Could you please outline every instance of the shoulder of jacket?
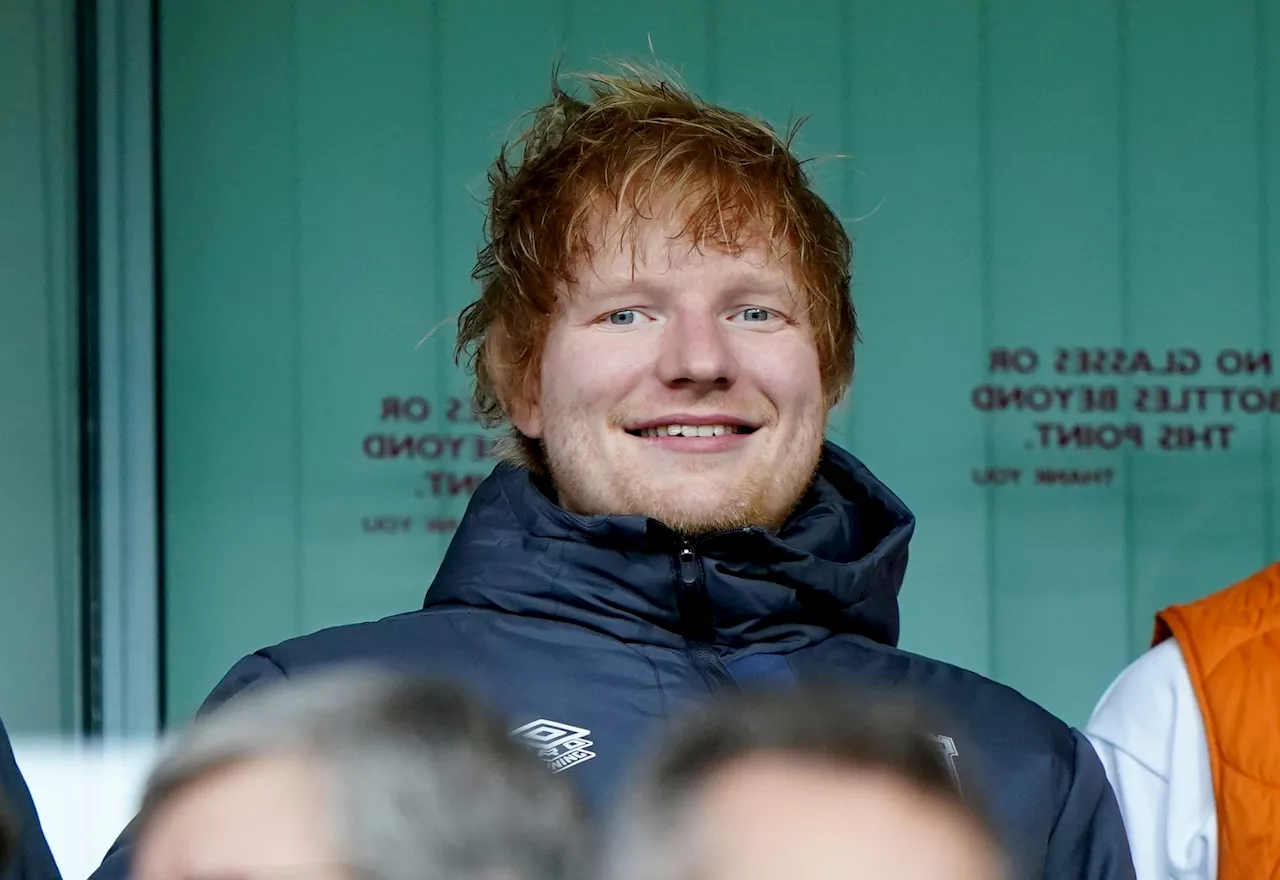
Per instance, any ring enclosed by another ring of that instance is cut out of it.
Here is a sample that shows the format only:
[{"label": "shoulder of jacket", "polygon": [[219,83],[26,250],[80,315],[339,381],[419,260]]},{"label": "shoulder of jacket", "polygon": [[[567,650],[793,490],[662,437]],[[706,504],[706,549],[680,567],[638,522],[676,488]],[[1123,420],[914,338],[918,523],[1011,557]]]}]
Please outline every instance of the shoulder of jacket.
[{"label": "shoulder of jacket", "polygon": [[1037,753],[1050,752],[1060,759],[1069,759],[1075,748],[1071,728],[1062,720],[1014,688],[957,665],[853,636],[838,636],[823,643],[828,646],[828,661],[847,651],[849,665],[858,669],[871,687],[886,686],[910,688],[929,703],[947,720],[953,720],[965,728],[973,738],[987,741],[998,740],[1002,749]]},{"label": "shoulder of jacket", "polygon": [[437,635],[432,631],[442,628],[447,618],[480,613],[475,609],[446,606],[435,606],[373,620],[329,627],[288,639],[255,652],[259,656],[273,663],[286,673],[295,668],[325,663],[356,662],[363,659],[375,660],[382,655],[395,654],[409,646],[421,647]]}]

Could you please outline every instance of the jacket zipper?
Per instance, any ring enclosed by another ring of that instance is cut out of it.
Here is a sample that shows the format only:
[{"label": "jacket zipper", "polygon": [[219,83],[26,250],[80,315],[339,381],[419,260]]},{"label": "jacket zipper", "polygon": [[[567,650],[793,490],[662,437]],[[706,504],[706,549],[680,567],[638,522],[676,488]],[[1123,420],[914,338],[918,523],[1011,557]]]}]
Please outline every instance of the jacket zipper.
[{"label": "jacket zipper", "polygon": [[677,554],[684,609],[694,611],[684,620],[687,630],[698,630],[685,633],[689,653],[695,666],[713,691],[737,688],[737,684],[716,651],[710,639],[714,633],[709,604],[700,577],[701,571],[695,551],[686,544]]}]

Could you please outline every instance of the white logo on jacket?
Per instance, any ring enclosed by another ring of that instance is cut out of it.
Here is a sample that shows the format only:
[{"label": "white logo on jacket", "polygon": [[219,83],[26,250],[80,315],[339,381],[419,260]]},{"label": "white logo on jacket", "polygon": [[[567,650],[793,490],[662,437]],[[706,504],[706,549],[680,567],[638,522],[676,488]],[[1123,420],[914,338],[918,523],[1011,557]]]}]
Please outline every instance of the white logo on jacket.
[{"label": "white logo on jacket", "polygon": [[591,730],[546,719],[539,719],[513,730],[511,734],[533,748],[555,774],[596,757],[596,753],[590,749],[594,742],[589,738]]},{"label": "white logo on jacket", "polygon": [[955,760],[958,755],[958,750],[952,737],[945,735],[934,735],[933,738],[938,744],[957,791],[963,793],[957,766]]}]

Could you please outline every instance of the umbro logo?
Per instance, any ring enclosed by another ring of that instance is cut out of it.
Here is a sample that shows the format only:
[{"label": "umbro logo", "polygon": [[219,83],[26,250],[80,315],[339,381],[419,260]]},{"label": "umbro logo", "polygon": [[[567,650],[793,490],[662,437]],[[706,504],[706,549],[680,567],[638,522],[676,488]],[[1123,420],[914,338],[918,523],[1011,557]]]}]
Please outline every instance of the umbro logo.
[{"label": "umbro logo", "polygon": [[589,750],[593,743],[590,738],[591,730],[546,719],[539,719],[515,729],[511,734],[527,745],[533,747],[554,773],[558,773],[596,757],[596,752]]},{"label": "umbro logo", "polygon": [[933,735],[933,739],[937,743],[957,791],[963,794],[961,783],[956,762],[959,753],[953,738],[946,735]]}]

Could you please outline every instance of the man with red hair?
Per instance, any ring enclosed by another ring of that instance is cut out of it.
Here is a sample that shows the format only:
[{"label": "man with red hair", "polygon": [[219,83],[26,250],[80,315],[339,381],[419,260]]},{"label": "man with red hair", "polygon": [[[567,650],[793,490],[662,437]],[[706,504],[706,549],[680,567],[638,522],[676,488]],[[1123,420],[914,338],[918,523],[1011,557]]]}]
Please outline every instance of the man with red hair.
[{"label": "man with red hair", "polygon": [[[259,651],[236,665],[208,700],[211,708],[252,684],[328,664],[370,661],[457,678],[506,712],[514,729],[557,772],[568,771],[599,812],[611,807],[628,764],[663,722],[718,691],[817,679],[915,691],[953,719],[954,727],[935,731],[939,757],[962,790],[986,799],[1020,878],[1125,878],[1132,870],[1120,815],[1096,754],[1082,736],[1018,694],[968,671],[898,651],[898,597],[914,522],[910,511],[851,454],[823,440],[829,412],[850,385],[858,327],[849,295],[851,244],[836,215],[813,190],[787,137],[746,116],[708,104],[669,81],[628,70],[619,76],[588,76],[585,101],[557,87],[519,141],[492,168],[485,243],[475,268],[480,297],[460,317],[458,349],[475,372],[475,408],[487,425],[506,427],[500,463],[475,494],[419,612],[314,634]],[[109,859],[100,876],[120,876],[121,859]]]}]

